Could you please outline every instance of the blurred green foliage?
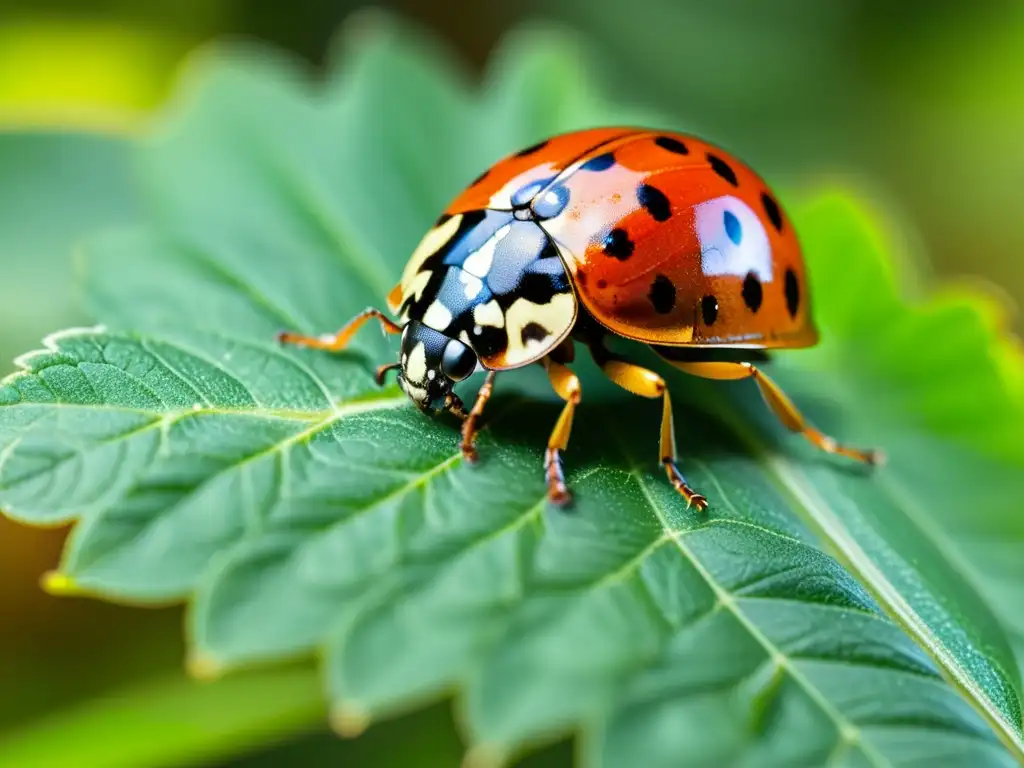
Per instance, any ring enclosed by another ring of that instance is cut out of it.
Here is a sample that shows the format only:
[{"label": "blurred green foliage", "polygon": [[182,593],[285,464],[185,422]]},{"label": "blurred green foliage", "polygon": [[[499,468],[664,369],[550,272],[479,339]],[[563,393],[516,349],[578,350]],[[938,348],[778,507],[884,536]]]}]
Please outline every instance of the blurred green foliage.
[{"label": "blurred green foliage", "polygon": [[933,265],[944,274],[983,277],[1018,302],[1024,299],[1024,224],[1015,210],[1024,159],[1018,137],[1024,134],[1024,6],[1012,0],[909,0],[897,3],[880,0],[635,0],[626,12],[615,0],[531,0],[515,4],[451,0],[423,3],[413,0],[305,0],[284,9],[274,0],[161,0],[144,4],[121,0],[7,0],[0,24],[0,115],[30,114],[51,122],[76,110],[80,121],[88,105],[136,111],[154,105],[165,94],[174,62],[190,47],[223,34],[268,40],[318,63],[325,58],[333,30],[354,12],[374,5],[400,11],[449,41],[466,61],[480,67],[492,45],[514,24],[530,17],[557,20],[594,38],[601,53],[591,64],[614,84],[620,97],[644,101],[733,149],[778,180],[843,174],[884,202]]},{"label": "blurred green foliage", "polygon": [[624,13],[618,4],[576,0],[554,3],[537,0],[536,9],[555,14],[596,37],[604,55],[594,62],[620,90],[675,115],[680,122],[721,141],[768,172],[772,178],[790,183],[840,176],[877,197],[928,260],[944,274],[985,278],[1019,303],[1024,299],[1024,220],[1018,213],[1024,162],[1024,4],[1007,0],[957,1],[819,0],[635,0]]}]

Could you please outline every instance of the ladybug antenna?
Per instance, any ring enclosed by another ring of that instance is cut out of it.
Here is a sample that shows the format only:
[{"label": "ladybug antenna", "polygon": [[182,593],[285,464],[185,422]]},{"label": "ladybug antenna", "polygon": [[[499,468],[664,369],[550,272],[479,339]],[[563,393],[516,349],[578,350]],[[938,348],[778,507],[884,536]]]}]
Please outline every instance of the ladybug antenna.
[{"label": "ladybug antenna", "polygon": [[386,364],[378,367],[375,372],[375,379],[378,386],[384,386],[386,376],[389,371],[398,369],[402,366],[397,361],[396,363]]}]

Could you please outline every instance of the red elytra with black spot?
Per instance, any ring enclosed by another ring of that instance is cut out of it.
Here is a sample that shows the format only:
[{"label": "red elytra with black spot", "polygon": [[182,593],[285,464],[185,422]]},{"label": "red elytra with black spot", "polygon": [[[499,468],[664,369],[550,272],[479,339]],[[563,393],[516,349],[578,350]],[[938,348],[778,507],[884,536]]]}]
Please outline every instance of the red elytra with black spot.
[{"label": "red elytra with black spot", "polygon": [[653,344],[761,348],[795,348],[813,345],[818,339],[807,300],[804,262],[796,235],[765,182],[745,164],[715,146],[685,134],[626,128],[600,128],[561,135],[500,161],[453,201],[446,212],[447,216],[482,208],[511,209],[511,196],[535,181],[550,180],[545,189],[562,186],[569,192],[564,210],[539,224],[555,242],[571,276],[580,302],[601,325],[621,336]]}]

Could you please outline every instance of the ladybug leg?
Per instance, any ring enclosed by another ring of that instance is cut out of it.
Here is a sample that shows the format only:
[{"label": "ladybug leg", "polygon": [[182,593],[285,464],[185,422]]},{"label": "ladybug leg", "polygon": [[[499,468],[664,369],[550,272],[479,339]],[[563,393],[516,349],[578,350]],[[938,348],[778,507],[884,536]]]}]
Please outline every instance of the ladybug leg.
[{"label": "ladybug leg", "polygon": [[[479,429],[478,422],[486,404],[493,393],[493,385],[496,371],[490,370],[487,375],[478,393],[473,406],[468,415],[463,420],[461,431],[461,449],[464,459],[471,463],[475,463],[479,457],[474,444]],[[458,408],[462,410],[460,401]]]},{"label": "ladybug leg", "polygon": [[382,328],[386,333],[393,334],[401,333],[402,328],[388,318],[379,310],[372,308],[368,308],[356,316],[332,336],[316,337],[306,336],[286,331],[279,332],[277,338],[280,343],[297,345],[309,348],[338,352],[344,350],[355,334],[365,323],[372,319],[378,320]]},{"label": "ladybug leg", "polygon": [[556,506],[566,506],[571,500],[571,495],[565,482],[562,460],[562,452],[566,449],[570,436],[575,410],[581,399],[581,387],[578,377],[566,366],[549,358],[544,358],[543,362],[553,389],[565,401],[565,405],[550,435],[544,459],[544,465],[549,501]]},{"label": "ladybug leg", "polygon": [[669,392],[663,378],[656,373],[640,366],[619,359],[609,358],[603,349],[594,349],[594,355],[603,372],[614,383],[633,394],[651,399],[662,398],[663,406],[660,440],[660,452],[661,462],[672,485],[685,498],[688,508],[691,504],[701,511],[705,510],[708,505],[706,498],[692,489],[687,483],[676,463],[676,447],[673,414]]},{"label": "ladybug leg", "polygon": [[802,435],[818,448],[828,453],[841,455],[871,465],[881,464],[884,460],[884,455],[881,451],[856,449],[839,444],[835,439],[822,433],[807,422],[787,395],[767,376],[751,363],[713,362],[695,362],[687,363],[671,361],[671,364],[687,373],[707,379],[729,380],[753,378],[768,406],[786,428]]}]

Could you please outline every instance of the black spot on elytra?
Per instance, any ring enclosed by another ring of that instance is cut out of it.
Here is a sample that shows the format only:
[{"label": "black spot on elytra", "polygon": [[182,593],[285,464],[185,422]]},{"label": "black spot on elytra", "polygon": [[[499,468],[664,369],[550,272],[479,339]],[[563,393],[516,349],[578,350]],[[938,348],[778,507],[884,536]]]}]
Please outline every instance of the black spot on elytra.
[{"label": "black spot on elytra", "polygon": [[784,280],[784,289],[787,308],[791,317],[795,318],[799,309],[800,297],[800,293],[798,280],[792,268],[787,268]]},{"label": "black spot on elytra", "polygon": [[472,348],[480,357],[490,357],[507,349],[508,343],[507,335],[504,329],[486,325],[475,325],[469,333]]},{"label": "black spot on elytra", "polygon": [[777,231],[782,232],[782,217],[780,209],[774,198],[766,192],[762,192],[761,197],[761,202],[767,216]]},{"label": "black spot on elytra", "polygon": [[525,345],[530,341],[536,341],[541,342],[548,338],[550,334],[543,326],[535,322],[529,322],[521,328],[521,342]]},{"label": "black spot on elytra", "polygon": [[648,297],[655,311],[660,314],[666,314],[672,311],[676,302],[676,288],[669,278],[664,275],[657,275],[652,283]]},{"label": "black spot on elytra", "polygon": [[738,180],[734,171],[731,166],[718,156],[711,153],[707,153],[706,157],[713,170],[721,177],[734,186],[738,186]]},{"label": "black spot on elytra", "polygon": [[[607,287],[607,281],[603,279],[599,279],[595,282],[598,289],[603,290]],[[578,272],[577,277],[578,279],[579,274]]]},{"label": "black spot on elytra", "polygon": [[519,151],[516,154],[517,157],[522,157],[530,155],[539,151],[545,147],[549,142],[546,140],[537,143]]},{"label": "black spot on elytra", "polygon": [[668,198],[657,188],[647,184],[642,184],[638,187],[637,194],[637,198],[641,206],[658,222],[665,222],[671,215],[671,207]]},{"label": "black spot on elytra", "polygon": [[763,300],[763,291],[761,282],[753,272],[749,272],[744,280],[742,290],[742,296],[745,303],[752,312],[756,313],[759,309]]},{"label": "black spot on elytra", "polygon": [[668,151],[678,154],[684,155],[689,154],[689,150],[683,142],[668,136],[658,136],[654,141],[656,145]]},{"label": "black spot on elytra", "polygon": [[582,170],[597,172],[606,170],[615,164],[614,152],[607,152],[594,157],[585,162],[581,167]]},{"label": "black spot on elytra", "polygon": [[634,248],[634,244],[629,238],[625,230],[619,228],[615,228],[605,238],[603,247],[606,254],[620,260],[626,260],[632,255]]},{"label": "black spot on elytra", "polygon": [[706,295],[701,301],[701,311],[704,324],[709,326],[714,324],[718,316],[719,305],[716,297],[712,295]]},{"label": "black spot on elytra", "polygon": [[553,275],[537,273],[525,273],[515,290],[496,296],[502,309],[505,310],[521,297],[539,305],[547,305],[556,295],[568,292],[570,288],[565,274]]}]

